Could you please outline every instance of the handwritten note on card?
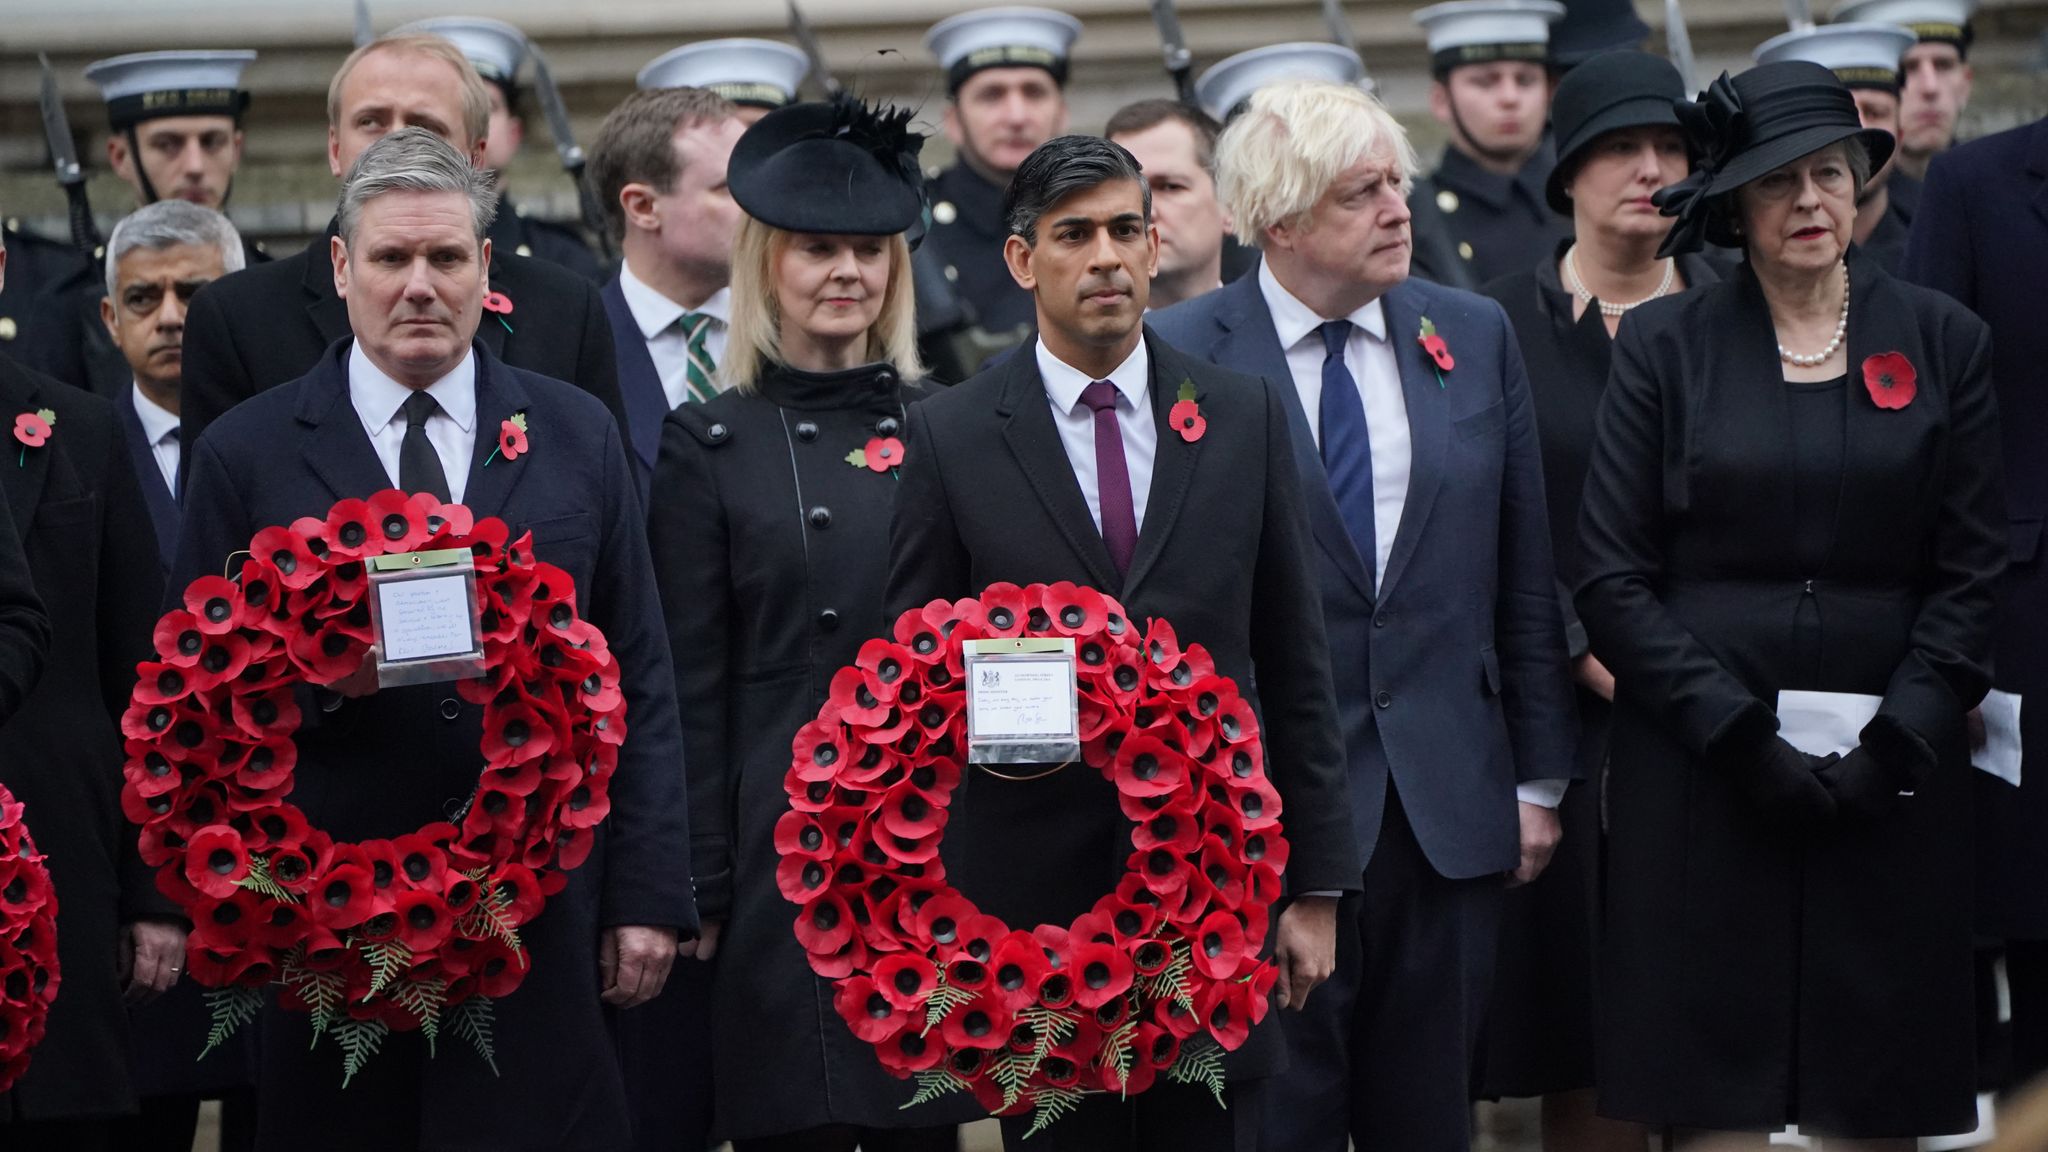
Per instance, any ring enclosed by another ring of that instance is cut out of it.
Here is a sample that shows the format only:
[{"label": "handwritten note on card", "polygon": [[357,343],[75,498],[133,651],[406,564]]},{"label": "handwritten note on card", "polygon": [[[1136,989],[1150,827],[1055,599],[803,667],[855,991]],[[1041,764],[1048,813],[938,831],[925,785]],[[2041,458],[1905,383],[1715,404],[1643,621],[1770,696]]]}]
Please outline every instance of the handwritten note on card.
[{"label": "handwritten note on card", "polygon": [[465,573],[453,572],[446,576],[419,578],[387,582],[377,586],[384,662],[393,663],[459,655],[473,651],[473,610],[468,593],[468,583]]},{"label": "handwritten note on card", "polygon": [[1070,659],[1012,660],[979,663],[973,670],[972,721],[977,739],[1003,739],[1070,736],[1073,732],[1072,666]]}]

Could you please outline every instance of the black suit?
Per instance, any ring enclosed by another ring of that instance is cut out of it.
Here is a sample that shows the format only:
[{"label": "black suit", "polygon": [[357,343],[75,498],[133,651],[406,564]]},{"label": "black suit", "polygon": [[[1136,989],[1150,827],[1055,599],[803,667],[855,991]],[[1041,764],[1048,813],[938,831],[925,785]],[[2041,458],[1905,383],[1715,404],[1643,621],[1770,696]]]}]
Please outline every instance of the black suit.
[{"label": "black suit", "polygon": [[[1291,855],[1285,881],[1291,892],[1356,891],[1360,874],[1309,531],[1288,425],[1286,397],[1273,384],[1196,362],[1147,332],[1158,444],[1146,511],[1127,576],[1119,578],[1066,454],[1031,350],[913,407],[892,536],[887,618],[940,597],[975,596],[992,583],[1073,581],[1117,596],[1133,620],[1168,619],[1183,643],[1197,642],[1262,710],[1269,770],[1282,797]],[[1126,853],[1113,786],[1092,771],[1068,771],[1022,785],[971,772],[956,794],[943,851],[949,877],[988,910],[1014,925],[1068,922],[1114,886]],[[1235,1122],[1240,1145],[1249,1147],[1252,1106],[1227,1117],[1179,1085],[1160,1085],[1142,1097],[1148,1140],[1159,1138],[1158,1113],[1174,1108],[1204,1143]],[[1270,1018],[1232,1058],[1233,1088],[1253,1098],[1246,1083],[1279,1070],[1282,1046]],[[1193,381],[1207,422],[1206,436],[1189,443],[1173,433],[1165,416],[1183,381]],[[1086,1129],[1053,1127],[1054,1141],[1083,1139]]]},{"label": "black suit", "polygon": [[[181,409],[184,443],[193,446],[201,432],[224,412],[261,391],[306,375],[333,341],[351,335],[346,303],[335,293],[328,239],[336,233],[334,223],[302,253],[216,279],[194,297],[186,321]],[[475,338],[509,365],[575,385],[600,400],[625,427],[624,409],[618,390],[612,342],[595,285],[548,262],[494,254],[488,283],[514,303],[509,316],[484,312]]]},{"label": "black suit", "polygon": [[122,924],[142,916],[176,917],[136,854],[135,832],[122,816],[120,715],[126,708],[137,661],[147,659],[162,587],[152,531],[115,414],[106,403],[0,358],[0,414],[52,409],[51,436],[40,448],[7,442],[18,461],[0,464],[0,485],[53,631],[49,663],[22,710],[0,728],[0,780],[23,802],[37,846],[47,855],[57,897],[63,986],[30,1069],[0,1103],[0,1144],[11,1143],[4,1123],[106,1116],[135,1108],[128,1056],[129,1035],[114,954]]}]

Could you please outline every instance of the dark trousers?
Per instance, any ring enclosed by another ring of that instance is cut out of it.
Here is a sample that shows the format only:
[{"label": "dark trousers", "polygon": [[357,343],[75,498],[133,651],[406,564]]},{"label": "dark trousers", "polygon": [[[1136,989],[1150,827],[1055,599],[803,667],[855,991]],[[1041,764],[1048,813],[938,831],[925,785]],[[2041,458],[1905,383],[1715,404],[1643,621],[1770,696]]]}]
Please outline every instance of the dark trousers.
[{"label": "dark trousers", "polygon": [[1223,1108],[1205,1088],[1168,1082],[1162,1078],[1143,1093],[1124,1100],[1100,1094],[1086,1097],[1077,1108],[1027,1140],[1025,1135],[1032,1123],[1029,1114],[1000,1120],[1005,1152],[1240,1152],[1258,1149],[1263,1104],[1271,1083],[1259,1079],[1227,1083]]},{"label": "dark trousers", "polygon": [[958,1152],[959,1138],[957,1126],[888,1130],[836,1125],[811,1129],[797,1133],[732,1141],[733,1152],[856,1152],[954,1152]]},{"label": "dark trousers", "polygon": [[10,1152],[114,1152],[116,1147],[112,1141],[113,1120],[106,1117],[0,1123],[0,1148]]},{"label": "dark trousers", "polygon": [[713,965],[692,959],[678,957],[661,994],[646,1004],[611,1014],[614,1038],[632,1121],[636,1152],[699,1152],[711,1146],[713,1084],[710,1015]]},{"label": "dark trousers", "polygon": [[251,1152],[255,1143],[256,1092],[253,1086],[221,1092],[147,1096],[141,1098],[139,1113],[114,1120],[113,1146],[123,1152],[190,1152],[195,1138],[200,1108],[205,1099],[221,1099],[220,1152]]},{"label": "dark trousers", "polygon": [[2009,940],[2006,952],[2006,970],[2011,1006],[2011,1074],[2008,1083],[2017,1092],[2048,1073],[2048,940]]},{"label": "dark trousers", "polygon": [[1390,781],[1380,838],[1363,876],[1363,895],[1340,903],[1336,969],[1331,979],[1311,994],[1303,1010],[1278,1012],[1288,1045],[1289,1068],[1269,1086],[1263,1147],[1268,1152],[1344,1152],[1349,1138],[1360,1152],[1469,1152],[1471,1107],[1467,1093],[1494,973],[1503,889],[1499,876],[1453,881],[1440,876],[1426,859]]}]

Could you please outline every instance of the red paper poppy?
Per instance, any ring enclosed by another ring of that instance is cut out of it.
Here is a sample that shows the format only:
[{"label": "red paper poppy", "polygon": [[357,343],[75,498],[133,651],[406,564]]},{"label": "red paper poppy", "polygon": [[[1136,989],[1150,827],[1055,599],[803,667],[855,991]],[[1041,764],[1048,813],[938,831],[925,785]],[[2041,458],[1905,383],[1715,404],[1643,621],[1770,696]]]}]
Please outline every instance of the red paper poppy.
[{"label": "red paper poppy", "polygon": [[1075,978],[1075,1003],[1085,1009],[1094,1010],[1128,990],[1133,979],[1134,971],[1129,957],[1113,944],[1091,943],[1076,948],[1072,957],[1071,970]]},{"label": "red paper poppy", "polygon": [[1179,400],[1170,408],[1168,423],[1184,441],[1192,443],[1200,440],[1206,434],[1207,423],[1197,403],[1192,400]]},{"label": "red paper poppy", "polygon": [[227,825],[214,825],[199,830],[191,837],[185,856],[185,877],[196,890],[210,897],[223,898],[233,894],[241,881],[249,873],[249,857],[241,836]]},{"label": "red paper poppy", "polygon": [[904,459],[904,449],[900,440],[893,436],[872,438],[868,441],[863,450],[866,466],[876,472],[885,472],[902,464]]},{"label": "red paper poppy", "polygon": [[945,1048],[935,1039],[929,1041],[913,1029],[904,1029],[877,1046],[877,1052],[884,1067],[895,1075],[906,1078],[914,1073],[935,1067],[945,1057]]},{"label": "red paper poppy", "polygon": [[941,1035],[950,1049],[975,1049],[994,1050],[1004,1047],[1009,1037],[1012,1018],[999,997],[985,990],[946,1014],[941,1024]]},{"label": "red paper poppy", "polygon": [[508,461],[516,459],[528,450],[527,431],[510,419],[501,422],[498,440],[498,449],[503,458]]},{"label": "red paper poppy", "polygon": [[1186,757],[1157,737],[1143,732],[1128,736],[1118,748],[1113,762],[1113,777],[1120,792],[1130,796],[1141,797],[1165,795],[1182,788],[1188,782]]},{"label": "red paper poppy", "polygon": [[1917,374],[1911,362],[1900,352],[1886,352],[1868,357],[1864,362],[1862,368],[1864,382],[1874,404],[1880,409],[1899,410],[1910,404],[1917,392]]},{"label": "red paper poppy", "polygon": [[40,447],[44,445],[51,434],[52,428],[48,421],[36,412],[24,412],[16,416],[14,423],[14,436],[19,442],[28,447]]},{"label": "red paper poppy", "polygon": [[482,302],[483,309],[492,313],[502,315],[509,315],[513,310],[513,303],[504,293],[496,291],[486,292]]},{"label": "red paper poppy", "polygon": [[853,976],[840,983],[834,994],[834,1007],[857,1037],[870,1044],[879,1044],[890,1039],[910,1026],[914,1018],[911,1012],[897,1006],[881,993],[875,981],[866,976]]},{"label": "red paper poppy", "polygon": [[1447,344],[1441,336],[1432,332],[1419,338],[1419,342],[1439,370],[1450,371],[1455,367],[1455,361],[1448,348]]},{"label": "red paper poppy", "polygon": [[874,967],[874,985],[891,1004],[906,1012],[923,1010],[925,1001],[937,983],[937,967],[924,955],[911,953],[896,953],[879,960]]}]

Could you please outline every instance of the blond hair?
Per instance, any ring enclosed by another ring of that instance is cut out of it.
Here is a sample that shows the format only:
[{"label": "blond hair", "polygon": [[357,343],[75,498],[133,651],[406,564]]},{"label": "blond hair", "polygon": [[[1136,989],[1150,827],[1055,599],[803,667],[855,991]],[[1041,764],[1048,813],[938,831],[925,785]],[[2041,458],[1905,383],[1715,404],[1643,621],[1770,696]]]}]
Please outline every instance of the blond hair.
[{"label": "blond hair", "polygon": [[1394,148],[1404,181],[1414,176],[1420,164],[1405,132],[1375,96],[1354,86],[1326,81],[1280,81],[1256,91],[1247,109],[1228,124],[1215,146],[1217,197],[1229,214],[1237,237],[1246,244],[1262,248],[1268,227],[1301,222],[1341,174],[1386,143]]},{"label": "blond hair", "polygon": [[[750,394],[769,365],[781,363],[780,334],[781,316],[775,288],[774,264],[796,235],[743,215],[734,245],[730,286],[731,306],[725,356],[718,370],[726,387]],[[905,238],[899,233],[883,240],[890,255],[891,269],[881,311],[867,334],[865,361],[889,363],[903,380],[916,380],[925,374],[917,350],[917,331],[911,253]]]},{"label": "blond hair", "polygon": [[327,97],[327,116],[330,129],[339,129],[341,121],[341,93],[347,78],[361,61],[372,54],[386,51],[411,53],[442,61],[457,70],[461,91],[463,128],[467,135],[464,147],[473,147],[487,137],[491,110],[489,93],[482,78],[472,63],[454,43],[440,36],[424,34],[408,34],[382,37],[355,49],[344,61],[331,80]]}]

